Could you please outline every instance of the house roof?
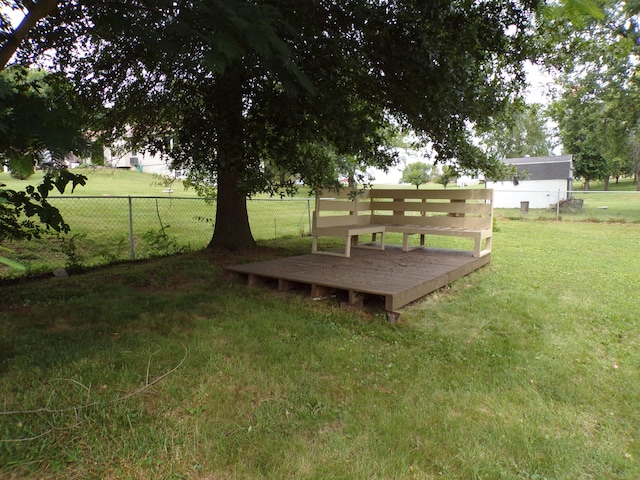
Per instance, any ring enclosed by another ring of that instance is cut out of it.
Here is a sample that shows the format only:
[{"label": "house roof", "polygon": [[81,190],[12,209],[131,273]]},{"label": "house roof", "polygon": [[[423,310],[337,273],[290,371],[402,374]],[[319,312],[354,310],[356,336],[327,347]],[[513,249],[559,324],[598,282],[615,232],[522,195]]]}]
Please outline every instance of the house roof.
[{"label": "house roof", "polygon": [[568,179],[572,178],[572,155],[562,155],[560,156],[524,157],[516,158],[509,158],[502,161],[506,164],[514,165],[519,173],[524,170],[529,173],[525,180],[547,180]]}]

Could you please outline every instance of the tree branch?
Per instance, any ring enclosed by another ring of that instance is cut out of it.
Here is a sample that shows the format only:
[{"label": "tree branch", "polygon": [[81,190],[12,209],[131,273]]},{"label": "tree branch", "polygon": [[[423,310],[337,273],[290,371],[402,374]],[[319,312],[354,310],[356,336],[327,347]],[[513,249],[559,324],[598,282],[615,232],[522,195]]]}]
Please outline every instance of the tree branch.
[{"label": "tree branch", "polygon": [[58,4],[58,0],[39,0],[41,1],[29,2],[28,7],[28,12],[19,25],[8,37],[0,47],[0,70],[3,70],[13,55],[22,43],[27,37],[29,33],[37,24],[40,20],[48,16],[55,14],[57,10]]}]

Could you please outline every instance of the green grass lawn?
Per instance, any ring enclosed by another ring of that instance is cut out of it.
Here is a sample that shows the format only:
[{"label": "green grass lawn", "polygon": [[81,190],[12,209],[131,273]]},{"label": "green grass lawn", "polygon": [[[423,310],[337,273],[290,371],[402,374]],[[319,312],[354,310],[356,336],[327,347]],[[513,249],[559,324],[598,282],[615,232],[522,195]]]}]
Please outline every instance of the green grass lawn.
[{"label": "green grass lawn", "polygon": [[[135,259],[139,259],[201,249],[206,246],[211,239],[215,222],[215,202],[208,203],[197,197],[192,188],[185,191],[180,180],[172,185],[173,193],[163,192],[166,187],[155,175],[133,171],[99,168],[74,170],[89,177],[87,186],[77,188],[75,192],[51,199],[51,203],[58,207],[71,228],[70,235],[48,237],[30,242],[6,242],[0,245],[0,255],[26,266],[28,274],[36,274],[62,267],[73,269],[103,265],[130,259],[132,246]],[[248,203],[251,228],[256,241],[309,234],[313,204],[307,188],[302,188],[296,199],[282,199],[259,196]],[[559,221],[571,222],[640,223],[640,194],[631,190],[635,186],[630,179],[623,179],[619,184],[611,183],[612,192],[597,191],[603,186],[594,182],[591,193],[576,193],[574,197],[584,199],[584,207],[578,210],[561,212]],[[522,214],[519,209],[495,209],[495,218],[527,221],[556,220],[556,211],[552,209],[531,210],[528,214]],[[22,189],[28,184],[36,184],[43,174],[39,172],[27,181],[12,180],[8,174],[0,173],[0,183],[6,183],[9,188]],[[432,239],[433,246],[453,248],[468,248],[467,244],[456,238]],[[0,278],[25,274],[0,263]],[[421,187],[442,189],[440,185],[429,184]],[[398,185],[377,186],[377,188],[398,188]],[[130,238],[130,224],[134,235]],[[404,188],[414,188],[405,184]]]},{"label": "green grass lawn", "polygon": [[[204,248],[211,239],[213,233],[216,205],[197,197],[193,189],[185,190],[179,180],[172,185],[173,193],[164,192],[166,185],[160,184],[157,176],[133,171],[99,168],[73,170],[88,177],[87,185],[76,189],[72,195],[69,190],[63,195],[54,195],[49,202],[58,208],[71,228],[70,235],[51,236],[29,242],[6,242],[0,245],[0,254],[26,266],[29,274],[36,274],[60,267],[76,268],[96,266],[131,259],[130,224],[133,229],[133,243],[134,257],[138,259]],[[252,232],[257,240],[308,234],[310,227],[310,213],[313,202],[309,200],[307,189],[301,189],[297,199],[269,198],[263,194],[248,202],[248,207]],[[0,182],[13,189],[22,190],[29,184],[35,185],[42,179],[42,172],[38,172],[26,181],[15,180],[5,173],[0,173]],[[0,277],[18,276],[24,273],[0,264]]]},{"label": "green grass lawn", "polygon": [[249,256],[222,256],[204,251],[105,268],[69,277],[1,287],[0,296],[0,477],[137,479],[142,478],[249,479],[285,478],[316,479],[640,479],[640,362],[637,288],[640,266],[633,255],[640,239],[640,224],[520,221],[498,219],[491,264],[406,309],[397,324],[386,324],[383,313],[373,308],[357,311],[341,310],[334,300],[315,301],[301,294],[284,294],[262,287],[249,288],[222,270],[221,265],[309,252],[309,238],[261,242],[263,249]]},{"label": "green grass lawn", "polygon": [[[161,183],[160,178],[150,173],[141,173],[131,170],[97,167],[95,168],[81,168],[70,170],[74,173],[85,175],[88,179],[86,185],[77,187],[73,194],[69,188],[64,195],[83,196],[98,196],[103,195],[122,196],[133,195],[156,196],[170,196],[163,191],[168,187]],[[36,185],[41,181],[44,171],[37,171],[34,175],[26,180],[15,180],[8,173],[0,172],[0,183],[6,184],[8,188],[16,190],[24,190],[26,185]],[[196,193],[191,189],[185,190],[180,180],[176,180],[171,187],[174,191],[173,195],[196,197]],[[60,194],[54,190],[51,195]]]}]

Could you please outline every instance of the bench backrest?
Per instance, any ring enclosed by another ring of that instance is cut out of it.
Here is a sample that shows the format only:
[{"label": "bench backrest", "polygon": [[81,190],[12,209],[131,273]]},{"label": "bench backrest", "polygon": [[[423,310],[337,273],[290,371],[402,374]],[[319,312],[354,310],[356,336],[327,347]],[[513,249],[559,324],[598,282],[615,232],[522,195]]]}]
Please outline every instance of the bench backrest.
[{"label": "bench backrest", "polygon": [[323,196],[316,196],[315,209],[313,217],[313,228],[333,227],[337,226],[358,225],[366,225],[371,223],[371,212],[369,195],[369,191],[355,191],[346,189],[336,193],[330,193]]},{"label": "bench backrest", "polygon": [[373,189],[361,191],[344,190],[338,193],[316,197],[315,211],[313,217],[313,228],[374,224],[393,225],[408,225],[463,228],[478,230],[492,230],[493,190],[489,189],[416,190],[410,189]]},{"label": "bench backrest", "polygon": [[493,190],[489,189],[418,190],[398,189],[374,189],[369,191],[370,202],[369,207],[372,213],[371,222],[377,224],[400,225],[410,225],[461,228],[480,230],[492,230],[493,202]]}]

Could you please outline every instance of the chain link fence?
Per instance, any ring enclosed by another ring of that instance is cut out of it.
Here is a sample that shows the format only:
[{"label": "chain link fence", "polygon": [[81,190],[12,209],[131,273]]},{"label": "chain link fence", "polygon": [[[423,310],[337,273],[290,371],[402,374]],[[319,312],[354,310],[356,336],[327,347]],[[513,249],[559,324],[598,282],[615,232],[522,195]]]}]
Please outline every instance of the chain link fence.
[{"label": "chain link fence", "polygon": [[[146,258],[205,248],[212,237],[215,225],[216,201],[199,198],[177,197],[91,196],[54,196],[49,198],[50,203],[58,208],[71,229],[68,235],[49,236],[27,242],[12,242],[5,246],[0,254],[26,265],[30,272],[50,271],[59,267],[85,267]],[[252,199],[247,202],[250,225],[255,239],[259,240],[308,235],[311,229],[311,219],[313,204],[311,199]],[[16,274],[0,264],[0,277]]]},{"label": "chain link fence", "polygon": [[[49,272],[59,267],[87,267],[164,255],[205,248],[211,239],[215,224],[216,201],[185,197],[81,196],[50,197],[50,202],[58,208],[71,228],[70,235],[54,235],[31,241],[16,242],[0,245],[0,255],[28,266],[27,274]],[[494,214],[497,220],[504,219],[592,222],[640,223],[640,192],[632,191],[604,192],[600,191],[588,192],[533,192],[519,191],[523,198],[518,208],[495,208]],[[247,203],[251,230],[256,240],[306,236],[311,231],[313,199],[286,199],[251,199]],[[0,264],[0,278],[25,274]],[[544,198],[542,208],[527,200],[536,196]]]},{"label": "chain link fence", "polygon": [[[581,222],[640,223],[640,191],[567,191],[513,190],[505,191],[496,189],[494,193],[495,211],[497,217],[502,216],[506,218],[519,219],[528,218],[532,219]],[[505,200],[517,206],[510,208],[500,208],[500,203]]]}]

